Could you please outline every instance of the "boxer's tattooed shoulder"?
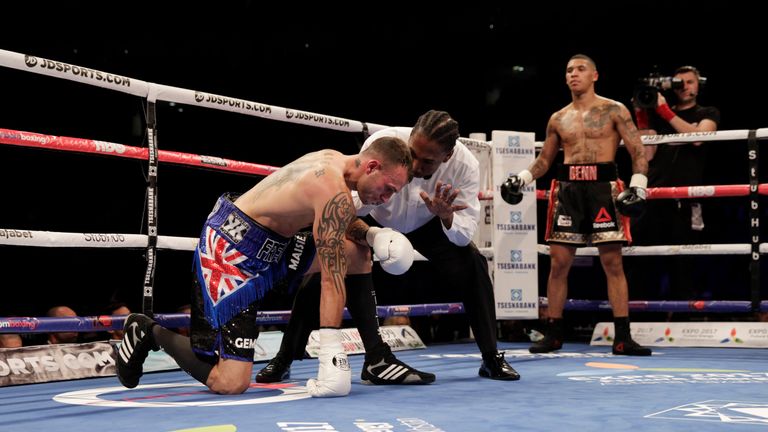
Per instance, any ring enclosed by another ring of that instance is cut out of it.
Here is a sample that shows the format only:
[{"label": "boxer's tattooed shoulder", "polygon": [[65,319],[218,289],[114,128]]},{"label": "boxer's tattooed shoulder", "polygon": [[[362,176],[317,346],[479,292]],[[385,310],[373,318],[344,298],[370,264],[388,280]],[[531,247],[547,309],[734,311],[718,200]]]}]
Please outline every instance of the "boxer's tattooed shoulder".
[{"label": "boxer's tattooed shoulder", "polygon": [[308,170],[313,170],[315,177],[319,177],[325,174],[325,169],[326,165],[334,156],[334,152],[330,151],[320,151],[305,155],[276,171],[264,179],[260,184],[264,189],[271,188],[279,189],[286,184],[299,180]]}]

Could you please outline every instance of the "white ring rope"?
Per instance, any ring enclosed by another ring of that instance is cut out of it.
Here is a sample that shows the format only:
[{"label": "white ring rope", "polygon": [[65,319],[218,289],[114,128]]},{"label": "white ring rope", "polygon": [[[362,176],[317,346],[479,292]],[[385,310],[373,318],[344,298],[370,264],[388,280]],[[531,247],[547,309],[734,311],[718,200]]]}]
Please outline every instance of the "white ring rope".
[{"label": "white ring rope", "polygon": [[78,82],[146,98],[152,102],[159,100],[209,108],[239,113],[274,120],[350,132],[363,132],[367,126],[369,134],[388,127],[387,126],[316,113],[271,105],[204,92],[157,84],[62,62],[0,49],[0,65],[11,68]]},{"label": "white ring rope", "polygon": [[[694,132],[670,134],[648,135],[640,136],[644,145],[656,145],[660,144],[683,145],[688,143],[710,141],[715,142],[720,141],[743,140],[748,139],[749,130],[720,130],[722,131],[702,132]],[[756,139],[768,139],[768,128],[761,128],[756,130]],[[543,142],[536,142],[535,147],[540,150],[543,146]],[[623,139],[619,145],[624,146]]]},{"label": "white ring rope", "polygon": [[[139,234],[101,233],[80,233],[41,231],[6,228],[0,228],[0,245],[43,247],[119,248],[147,248],[148,236]],[[622,254],[630,256],[673,255],[747,255],[751,253],[750,244],[694,244],[691,245],[631,246],[622,248]],[[193,251],[197,244],[198,238],[167,236],[160,235],[158,239],[158,248],[163,249]],[[598,251],[596,247],[584,247],[578,249],[576,256],[598,256]],[[537,249],[540,254],[549,255],[549,246],[540,244]],[[492,248],[479,248],[486,257],[492,258],[493,254]],[[768,253],[768,243],[760,243],[760,253]],[[417,260],[427,260],[417,252]]]},{"label": "white ring rope", "polygon": [[[622,254],[626,256],[661,256],[684,255],[748,255],[752,253],[750,244],[691,244],[687,245],[670,245],[648,246],[630,246],[622,248]],[[580,247],[575,254],[578,256],[599,256],[598,247]],[[550,255],[550,247],[547,245],[538,244],[538,254]],[[760,254],[768,253],[768,243],[760,243]]]},{"label": "white ring rope", "polygon": [[[0,245],[43,247],[106,248],[134,248],[138,249],[147,247],[149,236],[140,234],[104,233],[82,233],[41,231],[7,228],[0,228]],[[163,249],[189,251],[193,251],[197,245],[198,238],[167,236],[159,235],[156,248]],[[425,257],[417,251],[414,251],[416,260],[427,261]]]}]

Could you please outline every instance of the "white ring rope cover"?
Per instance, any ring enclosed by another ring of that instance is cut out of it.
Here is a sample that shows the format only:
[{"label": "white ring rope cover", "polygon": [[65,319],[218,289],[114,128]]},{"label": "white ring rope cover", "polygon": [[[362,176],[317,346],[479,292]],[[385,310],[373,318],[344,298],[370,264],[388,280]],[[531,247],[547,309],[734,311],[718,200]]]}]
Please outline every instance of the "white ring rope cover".
[{"label": "white ring rope cover", "polygon": [[153,102],[157,100],[186,104],[239,113],[274,120],[350,132],[363,132],[367,127],[369,134],[388,127],[387,126],[321,114],[260,103],[221,95],[157,84],[62,62],[0,49],[0,65],[11,68],[78,82],[146,98]]}]

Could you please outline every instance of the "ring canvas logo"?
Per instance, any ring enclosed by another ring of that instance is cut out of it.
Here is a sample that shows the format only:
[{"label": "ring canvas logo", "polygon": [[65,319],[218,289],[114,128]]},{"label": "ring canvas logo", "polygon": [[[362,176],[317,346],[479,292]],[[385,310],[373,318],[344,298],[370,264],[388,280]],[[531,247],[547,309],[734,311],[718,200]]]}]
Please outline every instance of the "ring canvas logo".
[{"label": "ring canvas logo", "polygon": [[[197,383],[182,384],[173,383],[171,384],[161,384],[141,385],[132,390],[128,390],[121,386],[95,388],[64,393],[54,396],[53,400],[62,403],[74,405],[89,405],[102,407],[133,408],[139,407],[148,408],[227,406],[233,406],[287,402],[311,397],[307,392],[305,387],[290,383],[272,384],[251,384],[250,388],[258,391],[249,391],[237,397],[229,397],[225,398],[207,391],[204,385]],[[199,393],[193,390],[199,388]]]}]

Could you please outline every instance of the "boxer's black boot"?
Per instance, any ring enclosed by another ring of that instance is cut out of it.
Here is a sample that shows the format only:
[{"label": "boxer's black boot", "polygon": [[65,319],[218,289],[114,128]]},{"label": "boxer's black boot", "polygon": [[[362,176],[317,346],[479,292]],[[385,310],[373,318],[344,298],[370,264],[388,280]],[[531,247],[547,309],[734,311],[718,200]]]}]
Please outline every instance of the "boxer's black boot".
[{"label": "boxer's black boot", "polygon": [[544,338],[541,340],[535,343],[529,348],[529,352],[534,353],[548,353],[561,349],[563,344],[563,322],[562,318],[548,319],[548,327]]},{"label": "boxer's black boot", "polygon": [[652,354],[651,349],[641,346],[631,338],[629,317],[620,317],[614,318],[615,336],[612,349],[613,355],[644,356],[649,356]]}]

